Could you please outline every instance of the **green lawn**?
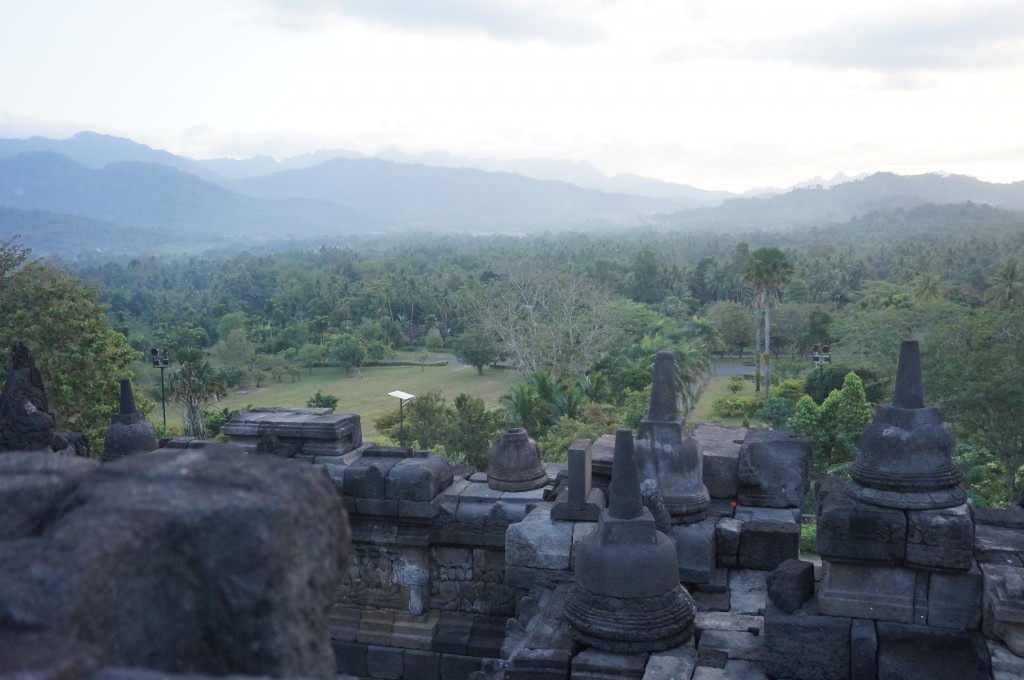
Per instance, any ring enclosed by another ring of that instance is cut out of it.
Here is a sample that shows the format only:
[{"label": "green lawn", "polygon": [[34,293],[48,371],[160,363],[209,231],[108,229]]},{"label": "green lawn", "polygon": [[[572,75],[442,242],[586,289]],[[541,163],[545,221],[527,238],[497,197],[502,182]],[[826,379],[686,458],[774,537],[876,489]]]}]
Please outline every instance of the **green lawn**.
[{"label": "green lawn", "polygon": [[[703,422],[712,422],[713,416],[711,406],[715,400],[732,395],[728,389],[730,381],[730,376],[717,376],[710,379],[693,409],[687,417],[687,423],[690,427]],[[722,418],[720,424],[742,426],[743,417]],[[753,386],[744,381],[745,389],[740,395],[750,396],[753,392]]]},{"label": "green lawn", "polygon": [[[250,405],[256,407],[305,407],[307,400],[319,390],[324,394],[331,394],[340,398],[336,412],[360,414],[363,434],[367,439],[376,436],[373,420],[380,415],[398,406],[398,401],[387,394],[395,389],[418,395],[435,389],[450,400],[461,392],[483,398],[489,408],[496,408],[500,397],[521,380],[521,376],[513,371],[485,368],[483,376],[478,375],[474,368],[455,363],[442,366],[390,366],[361,368],[361,377],[354,372],[348,375],[339,367],[314,368],[312,372],[303,369],[301,380],[292,383],[287,377],[282,383],[271,383],[259,389],[253,388],[231,392],[227,397],[212,408],[242,409]],[[173,417],[168,408],[168,421]],[[175,421],[181,420],[175,412]],[[155,412],[159,415],[159,404]]]}]

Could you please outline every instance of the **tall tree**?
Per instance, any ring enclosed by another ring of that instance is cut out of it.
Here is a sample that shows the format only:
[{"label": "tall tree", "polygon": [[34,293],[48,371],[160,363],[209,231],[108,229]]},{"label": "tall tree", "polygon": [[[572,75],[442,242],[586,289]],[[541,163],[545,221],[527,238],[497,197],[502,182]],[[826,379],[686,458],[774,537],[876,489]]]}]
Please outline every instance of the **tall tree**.
[{"label": "tall tree", "polygon": [[1003,260],[990,281],[990,286],[985,292],[985,299],[997,309],[1019,309],[1024,308],[1024,271],[1019,260],[1015,257],[1011,256]]},{"label": "tall tree", "polygon": [[207,407],[212,403],[226,395],[227,389],[223,375],[212,367],[201,352],[197,350],[184,350],[178,354],[179,367],[171,373],[169,381],[170,387],[170,399],[181,408],[183,423],[183,434],[196,437],[206,437],[205,423],[202,416]]},{"label": "tall tree", "polygon": [[743,274],[744,279],[755,291],[755,306],[764,313],[765,403],[770,398],[770,351],[771,308],[773,303],[778,304],[780,292],[793,275],[793,265],[783,251],[776,247],[758,248],[751,254],[744,267]]}]

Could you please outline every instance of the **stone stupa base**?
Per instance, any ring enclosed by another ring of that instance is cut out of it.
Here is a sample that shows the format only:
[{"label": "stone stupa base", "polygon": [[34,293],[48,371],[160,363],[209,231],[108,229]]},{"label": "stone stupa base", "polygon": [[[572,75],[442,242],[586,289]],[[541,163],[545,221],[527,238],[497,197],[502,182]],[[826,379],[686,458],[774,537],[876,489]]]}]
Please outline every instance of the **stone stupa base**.
[{"label": "stone stupa base", "polygon": [[662,651],[676,647],[688,641],[693,635],[695,611],[693,600],[685,589],[680,585],[660,595],[641,598],[622,598],[595,594],[574,584],[566,602],[566,613],[571,636],[583,644],[604,651],[627,654]]}]

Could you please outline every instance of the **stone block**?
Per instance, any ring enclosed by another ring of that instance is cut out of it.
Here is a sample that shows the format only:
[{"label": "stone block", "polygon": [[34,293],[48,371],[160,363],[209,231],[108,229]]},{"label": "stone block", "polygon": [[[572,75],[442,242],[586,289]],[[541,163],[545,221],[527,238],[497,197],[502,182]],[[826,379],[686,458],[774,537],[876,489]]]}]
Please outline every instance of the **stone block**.
[{"label": "stone block", "polygon": [[800,524],[800,508],[784,508],[760,507],[741,505],[735,506],[733,517],[744,522],[755,521],[759,521]]},{"label": "stone block", "polygon": [[804,608],[793,613],[785,613],[770,605],[765,613],[765,628],[764,669],[770,677],[785,678],[793,680],[849,680],[851,671],[851,619],[837,616],[823,616],[811,609]]},{"label": "stone block", "polygon": [[393,626],[396,616],[394,612],[375,610],[367,610],[362,612],[357,638],[358,643],[369,644],[392,647],[392,638]]},{"label": "stone block", "polygon": [[448,654],[465,655],[471,634],[475,618],[473,615],[454,612],[441,612],[436,630],[431,646],[431,651]]},{"label": "stone block", "polygon": [[855,680],[877,680],[877,659],[878,643],[875,622],[867,619],[853,619],[851,629],[851,677]]},{"label": "stone block", "polygon": [[684,583],[707,583],[716,567],[715,548],[715,528],[716,520],[712,517],[696,523],[684,525],[674,526],[672,532],[675,542],[679,566],[680,581]]},{"label": "stone block", "polygon": [[644,674],[649,654],[619,654],[588,648],[574,657],[571,664],[571,680],[641,680]]},{"label": "stone block", "polygon": [[341,674],[357,676],[366,676],[368,672],[367,661],[367,645],[362,643],[337,640],[332,640],[331,645],[333,649],[336,662],[336,671]]},{"label": "stone block", "polygon": [[730,614],[759,615],[763,613],[766,605],[767,595],[767,588],[766,584],[767,572],[741,569],[731,570],[729,579],[730,595]]},{"label": "stone block", "polygon": [[[719,656],[723,658],[722,668],[727,660],[741,660],[763,662],[764,658],[764,637],[747,631],[735,631],[707,630],[702,633],[698,646],[699,657],[702,665],[705,658],[711,658]],[[713,663],[708,665],[718,665]]]},{"label": "stone block", "polygon": [[386,482],[388,474],[393,466],[397,464],[402,458],[394,458],[371,456],[365,455],[346,469],[343,483],[345,495],[356,498],[363,498],[386,499]]},{"label": "stone block", "polygon": [[551,521],[549,503],[541,503],[519,523],[509,525],[505,535],[506,565],[546,569],[568,570],[572,541],[572,523]]},{"label": "stone block", "polygon": [[983,508],[975,507],[973,510],[975,520],[978,525],[987,525],[1017,529],[1024,529],[1024,507],[1018,505],[1005,508]]},{"label": "stone block", "polygon": [[728,567],[736,566],[738,559],[740,539],[743,523],[738,519],[723,517],[718,520],[715,525],[715,540],[717,560],[720,565]]},{"label": "stone block", "polygon": [[689,592],[698,612],[729,612],[731,605],[731,596],[729,592],[706,592],[695,589]]},{"label": "stone block", "polygon": [[397,614],[392,627],[392,645],[406,649],[429,650],[434,636],[439,618],[439,612],[430,612],[422,615]]},{"label": "stone block", "polygon": [[723,594],[728,592],[728,588],[729,570],[719,566],[712,570],[707,583],[692,584],[690,588],[691,592],[695,590],[707,593],[716,593]]},{"label": "stone block", "polygon": [[399,680],[403,675],[403,650],[395,647],[383,647],[375,645],[368,645],[366,654],[367,660],[367,675],[384,680]]},{"label": "stone block", "polygon": [[[24,631],[0,629],[0,677],[10,680],[74,680],[98,677],[103,674],[93,675],[103,667],[103,655],[102,650],[90,644],[49,632],[39,631]],[[32,452],[35,456],[58,458],[51,452]],[[0,457],[11,455],[5,452]]]},{"label": "stone block", "polygon": [[783,508],[788,507],[799,507],[809,487],[810,479],[811,444],[808,438],[787,431],[750,429],[739,450],[737,502],[743,505]]},{"label": "stone block", "polygon": [[927,621],[929,626],[971,630],[979,628],[981,621],[983,582],[983,575],[975,563],[970,571],[965,573],[953,573],[931,572],[929,578],[927,605],[928,609]]},{"label": "stone block", "polygon": [[439,511],[435,502],[420,502],[414,501],[398,500],[398,516],[411,519],[432,519],[438,515]]},{"label": "stone block", "polygon": [[769,575],[767,579],[767,593],[770,600],[776,607],[785,612],[791,613],[800,607],[814,595],[814,567],[812,563],[795,559],[791,559],[783,562],[773,571]]},{"label": "stone block", "polygon": [[697,666],[697,652],[690,642],[689,644],[663,652],[651,654],[641,680],[690,680]]},{"label": "stone block", "polygon": [[396,500],[391,500],[372,498],[356,498],[355,510],[356,514],[392,517],[397,517],[399,513],[399,502]]},{"label": "stone block", "polygon": [[708,508],[708,512],[709,516],[724,517],[733,517],[736,503],[735,500],[721,499],[712,498],[709,503]]},{"label": "stone block", "polygon": [[467,680],[475,672],[481,670],[482,663],[479,657],[445,653],[441,655],[440,664],[440,680]]},{"label": "stone block", "polygon": [[506,680],[569,680],[572,651],[565,649],[545,649],[524,648],[517,652],[512,658],[509,666],[505,673]]},{"label": "stone block", "polygon": [[1000,641],[1017,655],[1024,656],[1024,569],[990,564],[980,564],[984,579],[983,584],[982,623],[984,632],[987,637]]},{"label": "stone block", "polygon": [[906,511],[907,524],[905,565],[937,569],[968,571],[974,562],[974,523],[967,504],[937,510],[915,511]]},{"label": "stone block", "polygon": [[356,608],[336,605],[328,611],[328,624],[332,640],[356,641],[361,617],[361,610]]},{"label": "stone block", "polygon": [[44,519],[76,483],[78,479],[100,466],[98,461],[76,456],[49,455],[38,452],[4,452],[0,457],[0,507],[4,508],[0,515],[0,539],[5,541],[31,536],[40,530]]},{"label": "stone block", "polygon": [[467,648],[468,655],[484,658],[500,658],[502,644],[505,634],[506,624],[508,617],[504,617],[484,615],[477,615],[474,620]]},{"label": "stone block", "polygon": [[708,490],[711,497],[715,499],[731,500],[736,498],[738,493],[738,470],[739,458],[738,451],[739,447],[737,444],[734,450],[724,451],[703,451],[703,481]]},{"label": "stone block", "polygon": [[453,480],[452,470],[447,460],[439,455],[431,455],[425,458],[409,458],[403,459],[390,469],[386,480],[385,497],[389,499],[423,502],[430,502],[443,490],[452,484]]},{"label": "stone block", "polygon": [[907,537],[906,514],[902,510],[867,504],[850,496],[845,490],[845,485],[837,484],[828,479],[819,482],[817,501],[818,509],[816,546],[819,555],[825,560],[888,564],[901,564],[905,556]]},{"label": "stone block", "polygon": [[745,615],[715,612],[697,612],[695,619],[695,628],[701,632],[710,630],[727,631],[743,631],[760,635],[764,626],[764,617],[755,615]]},{"label": "stone block", "polygon": [[441,657],[439,653],[423,650],[406,649],[403,656],[404,680],[438,680],[441,674],[440,665]]},{"label": "stone block", "polygon": [[975,528],[975,556],[979,562],[1002,564],[1011,564],[1024,558],[1024,531],[1013,528],[979,524]]},{"label": "stone block", "polygon": [[787,523],[753,521],[744,523],[741,533],[738,561],[739,567],[745,569],[772,570],[787,559],[796,559],[799,555],[800,529],[795,523]]},{"label": "stone block", "polygon": [[580,544],[584,538],[594,532],[597,528],[597,524],[593,522],[577,522],[573,524],[572,543],[570,555],[570,569],[575,569],[575,560]]},{"label": "stone block", "polygon": [[825,562],[822,569],[823,577],[819,587],[817,602],[822,614],[908,623],[914,622],[916,572],[898,567]]},{"label": "stone block", "polygon": [[768,676],[764,672],[761,665],[754,662],[739,660],[729,660],[722,669],[709,667],[697,666],[691,680],[768,680]]},{"label": "stone block", "polygon": [[988,651],[981,634],[977,632],[956,631],[925,626],[878,622],[876,626],[878,641],[878,680],[904,680],[908,678],[955,678],[959,680],[987,680],[992,677]]}]

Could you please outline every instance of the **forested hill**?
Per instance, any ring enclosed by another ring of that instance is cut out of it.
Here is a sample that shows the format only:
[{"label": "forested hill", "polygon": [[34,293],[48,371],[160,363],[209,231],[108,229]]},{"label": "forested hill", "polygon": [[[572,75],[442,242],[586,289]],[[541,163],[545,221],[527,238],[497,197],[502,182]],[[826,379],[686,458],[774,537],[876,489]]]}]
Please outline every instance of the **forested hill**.
[{"label": "forested hill", "polygon": [[419,227],[498,231],[535,231],[539,229],[576,227],[589,220],[599,219],[637,223],[646,216],[673,209],[676,204],[666,200],[600,192],[557,181],[537,180],[510,173],[496,173],[467,168],[453,169],[369,159],[337,158],[313,167],[235,181],[228,185],[242,193],[265,198],[296,198],[331,201],[377,218],[395,227]]},{"label": "forested hill", "polygon": [[659,227],[669,229],[708,229],[721,233],[735,233],[760,230],[778,230],[838,223],[870,213],[912,208],[924,204],[946,204],[979,203],[1012,210],[1024,210],[1024,181],[1008,184],[991,184],[966,176],[930,174],[907,176],[879,172],[860,180],[839,184],[826,189],[819,187],[802,188],[766,198],[730,199],[720,207],[691,209],[662,216],[656,221]]}]

